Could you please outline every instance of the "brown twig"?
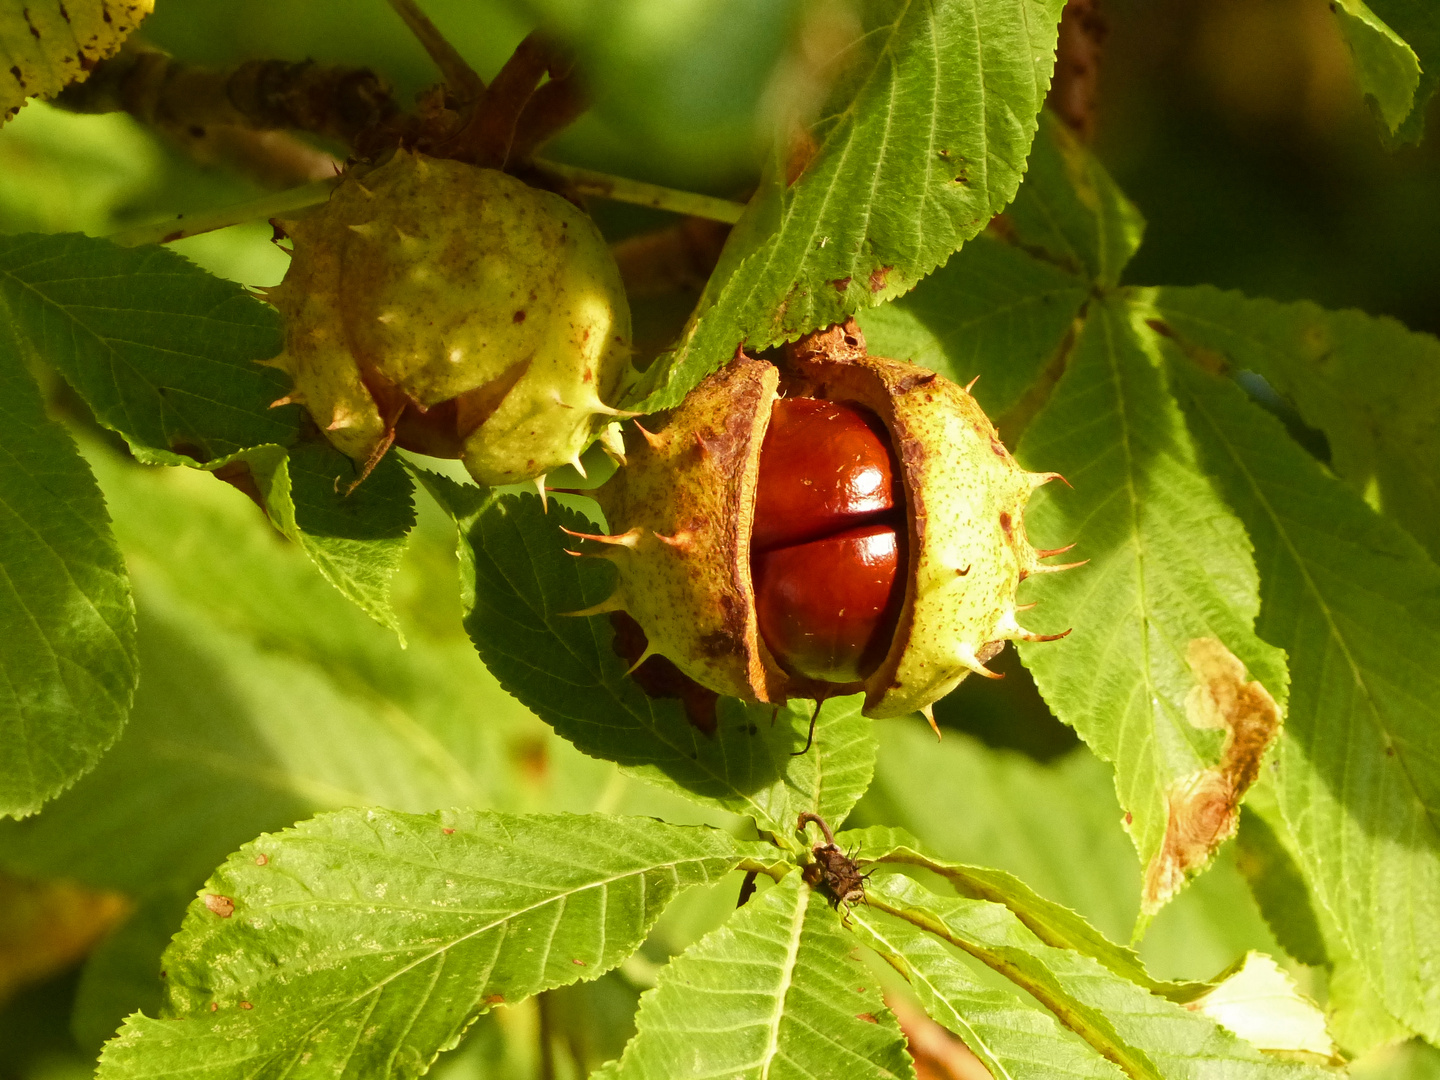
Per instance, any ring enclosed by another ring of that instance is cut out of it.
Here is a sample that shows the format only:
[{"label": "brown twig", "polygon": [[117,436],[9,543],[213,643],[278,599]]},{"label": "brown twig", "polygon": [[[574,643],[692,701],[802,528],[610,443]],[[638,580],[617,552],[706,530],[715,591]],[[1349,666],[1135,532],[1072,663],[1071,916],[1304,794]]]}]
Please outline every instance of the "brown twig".
[{"label": "brown twig", "polygon": [[413,0],[389,0],[391,6],[417,39],[435,64],[452,93],[462,102],[477,101],[485,91],[485,83]]},{"label": "brown twig", "polygon": [[212,69],[183,63],[153,49],[127,46],[119,55],[98,65],[88,80],[68,88],[57,100],[62,106],[76,112],[127,112],[148,124],[164,129],[190,130],[218,125],[257,130],[298,130],[349,142],[361,131],[386,119],[397,111],[388,87],[370,69],[322,66],[310,61],[253,60],[228,69]]},{"label": "brown twig", "polygon": [[1108,25],[1099,10],[1099,0],[1068,0],[1060,21],[1055,72],[1046,104],[1058,117],[1087,142],[1093,135],[1095,129],[1098,93],[1099,64]]},{"label": "brown twig", "polygon": [[485,167],[503,169],[509,160],[520,119],[542,79],[548,74],[559,80],[570,74],[572,61],[559,45],[536,30],[520,43],[482,95],[474,104],[460,129],[444,146],[445,156]]}]

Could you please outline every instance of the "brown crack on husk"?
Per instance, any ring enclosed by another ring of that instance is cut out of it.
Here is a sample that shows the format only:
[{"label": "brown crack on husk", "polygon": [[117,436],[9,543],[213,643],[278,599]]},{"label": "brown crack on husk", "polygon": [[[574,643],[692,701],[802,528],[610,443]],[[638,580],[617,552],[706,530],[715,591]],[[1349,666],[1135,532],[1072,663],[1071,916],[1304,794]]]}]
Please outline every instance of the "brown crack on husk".
[{"label": "brown crack on husk", "polygon": [[1204,729],[1223,729],[1226,733],[1218,764],[1178,780],[1167,793],[1167,828],[1161,847],[1147,868],[1142,896],[1142,912],[1154,914],[1181,890],[1187,877],[1204,868],[1222,842],[1233,836],[1238,826],[1240,802],[1259,775],[1262,759],[1279,732],[1282,714],[1272,695],[1258,681],[1247,681],[1245,665],[1218,640],[1198,637],[1187,644],[1187,662],[1197,682],[1186,697],[1186,717],[1193,726]]}]

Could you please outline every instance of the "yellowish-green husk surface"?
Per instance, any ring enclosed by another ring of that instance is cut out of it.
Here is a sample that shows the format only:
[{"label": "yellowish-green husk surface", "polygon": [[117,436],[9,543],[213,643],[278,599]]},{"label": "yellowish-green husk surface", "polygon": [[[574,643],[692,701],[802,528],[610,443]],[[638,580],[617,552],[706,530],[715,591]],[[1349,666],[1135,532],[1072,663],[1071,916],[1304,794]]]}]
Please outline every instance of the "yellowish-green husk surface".
[{"label": "yellowish-green husk surface", "polygon": [[370,458],[395,422],[395,401],[411,401],[420,412],[454,401],[460,458],[478,482],[495,485],[529,479],[574,460],[616,412],[611,406],[631,377],[629,309],[614,258],[590,218],[564,198],[497,171],[400,150],[379,167],[345,178],[325,205],[283,228],[295,243],[290,272],[268,298],[286,315],[286,350],[272,362],[293,376],[291,399],[305,405],[334,444],[360,463]]}]

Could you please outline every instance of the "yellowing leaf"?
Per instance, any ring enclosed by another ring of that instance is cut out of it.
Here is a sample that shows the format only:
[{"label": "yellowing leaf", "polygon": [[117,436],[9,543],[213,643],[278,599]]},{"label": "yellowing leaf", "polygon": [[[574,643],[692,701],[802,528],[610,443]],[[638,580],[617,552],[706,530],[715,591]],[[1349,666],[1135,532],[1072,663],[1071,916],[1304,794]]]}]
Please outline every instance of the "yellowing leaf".
[{"label": "yellowing leaf", "polygon": [[98,62],[114,54],[128,35],[153,8],[152,0],[39,0],[0,0],[0,123],[14,115],[29,97],[52,97],[70,83],[83,81]]},{"label": "yellowing leaf", "polygon": [[1312,1054],[1328,1059],[1334,1055],[1335,1047],[1326,1029],[1324,1014],[1316,1005],[1299,993],[1289,975],[1270,957],[1258,952],[1250,952],[1239,967],[1213,989],[1186,1006],[1207,1016],[1260,1049],[1273,1052]]}]

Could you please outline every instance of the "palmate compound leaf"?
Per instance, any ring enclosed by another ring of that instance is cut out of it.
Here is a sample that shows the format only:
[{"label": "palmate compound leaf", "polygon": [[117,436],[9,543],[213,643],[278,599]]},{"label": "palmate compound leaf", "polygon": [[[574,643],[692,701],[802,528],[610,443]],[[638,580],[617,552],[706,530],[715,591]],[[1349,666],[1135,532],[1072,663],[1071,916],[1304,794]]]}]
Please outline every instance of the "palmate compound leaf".
[{"label": "palmate compound leaf", "polygon": [[139,460],[157,464],[200,466],[241,481],[252,477],[273,523],[310,555],[326,579],[383,625],[397,628],[387,593],[414,518],[410,481],[397,460],[386,459],[348,499],[342,492],[356,474],[354,464],[317,434],[305,431],[299,406],[268,407],[288,390],[284,375],[257,364],[280,349],[280,315],[236,284],[218,280],[172,252],[158,247],[127,249],[80,235],[0,237],[0,313],[10,320],[24,353],[60,371],[103,425],[122,434]]},{"label": "palmate compound leaf", "polygon": [[1074,490],[1051,484],[1033,499],[1025,524],[1039,547],[1075,543],[1087,566],[1045,580],[1021,597],[1041,601],[1030,625],[1045,632],[1076,628],[1067,640],[1020,650],[1047,702],[1116,772],[1117,793],[1146,872],[1141,911],[1156,911],[1234,830],[1239,799],[1258,773],[1260,757],[1277,731],[1287,680],[1282,653],[1258,638],[1250,625],[1259,606],[1256,572],[1244,530],[1199,469],[1181,414],[1166,388],[1152,339],[1122,301],[1094,300],[1065,372],[1047,404],[1024,434],[1018,455],[1027,466],[1062,472]]},{"label": "palmate compound leaf", "polygon": [[1258,631],[1289,653],[1293,679],[1290,713],[1280,754],[1279,801],[1308,880],[1391,1014],[1435,1042],[1440,1036],[1440,842],[1440,671],[1440,572],[1408,534],[1376,513],[1287,437],[1279,422],[1248,402],[1238,388],[1176,355],[1171,376],[1208,470],[1248,528],[1264,571]]},{"label": "palmate compound leaf", "polygon": [[628,772],[730,812],[752,817],[760,829],[788,838],[801,811],[816,812],[833,824],[842,821],[871,781],[876,743],[857,696],[826,702],[809,753],[796,754],[805,744],[813,703],[796,701],[778,710],[720,698],[716,730],[709,734],[690,723],[678,699],[651,699],[626,672],[628,666],[612,649],[613,632],[605,616],[577,617],[565,614],[596,605],[614,589],[614,571],[602,560],[569,555],[561,528],[590,532],[595,525],[577,512],[553,504],[546,513],[538,496],[500,495],[418,471],[419,478],[458,522],[465,626],[487,666],[506,688],[584,753],[617,762]]},{"label": "palmate compound leaf", "polygon": [[1237,368],[1256,372],[1293,403],[1306,423],[1325,432],[1335,473],[1375,508],[1407,529],[1440,562],[1440,374],[1440,339],[1410,331],[1396,321],[1352,310],[1328,311],[1308,302],[1281,303],[1202,286],[1156,289],[1151,294],[1159,319],[1184,345],[1218,352]]},{"label": "palmate compound leaf", "polygon": [[715,829],[677,826],[646,818],[562,815],[525,816],[460,810],[422,816],[382,810],[347,810],[318,817],[245,846],[214,874],[167,953],[168,1019],[133,1016],[103,1051],[99,1080],[190,1075],[211,1080],[320,1076],[380,1080],[421,1076],[439,1051],[453,1045],[476,1016],[503,1001],[518,1001],[541,990],[597,977],[631,955],[674,894],[775,854],[770,846],[742,843]]},{"label": "palmate compound leaf", "polygon": [[848,958],[857,943],[824,900],[794,873],[752,898],[721,928],[711,932],[661,971],[657,986],[642,997],[634,1037],[621,1058],[596,1074],[598,1080],[680,1080],[718,1077],[736,1080],[913,1078],[915,1074],[897,1021],[884,1005],[872,974]]},{"label": "palmate compound leaf", "polygon": [[[889,927],[891,915],[942,939],[1011,980],[1035,998],[1100,1055],[1118,1065],[1133,1080],[1280,1078],[1317,1080],[1329,1074],[1317,1068],[1270,1058],[1206,1017],[1150,992],[1108,971],[1088,955],[1044,944],[1007,908],[987,901],[938,895],[903,877],[875,876],[868,885],[868,907],[858,908],[854,916],[871,925]],[[950,1009],[961,1011],[968,1007],[960,998],[949,998]],[[943,1024],[947,1009],[931,1014]]]},{"label": "palmate compound leaf", "polygon": [[701,379],[732,357],[740,343],[755,351],[899,295],[944,261],[1012,198],[1019,183],[1053,65],[1060,0],[936,0],[927,4],[864,0],[853,6],[859,18],[854,41],[826,65],[843,69],[819,117],[797,141],[792,158],[808,162],[793,183],[786,183],[789,147],[780,147],[768,181],[751,202],[676,351],[654,363],[634,395],[644,412],[674,406]]},{"label": "palmate compound leaf", "polygon": [[133,607],[125,568],[96,482],[64,429],[47,418],[36,386],[15,352],[5,347],[4,327],[0,324],[0,815],[30,815],[92,768],[119,735],[129,712],[138,674]]},{"label": "palmate compound leaf", "polygon": [[116,52],[129,34],[153,8],[153,0],[0,0],[0,125],[13,116],[29,97],[51,97],[72,82],[82,81],[98,62]]}]

